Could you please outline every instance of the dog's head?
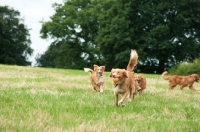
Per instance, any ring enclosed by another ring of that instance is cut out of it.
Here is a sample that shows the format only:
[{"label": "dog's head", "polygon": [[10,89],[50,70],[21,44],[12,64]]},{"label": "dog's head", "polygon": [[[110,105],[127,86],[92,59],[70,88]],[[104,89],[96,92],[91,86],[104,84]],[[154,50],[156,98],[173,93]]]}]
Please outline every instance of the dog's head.
[{"label": "dog's head", "polygon": [[110,77],[113,78],[118,78],[118,79],[121,83],[125,78],[129,78],[128,77],[127,73],[125,69],[112,69],[110,73]]},{"label": "dog's head", "polygon": [[103,76],[103,73],[105,69],[105,66],[99,66],[94,64],[94,70],[96,73],[98,77],[99,77]]},{"label": "dog's head", "polygon": [[197,74],[193,74],[191,75],[194,80],[194,81],[198,82],[199,80],[199,75]]},{"label": "dog's head", "polygon": [[140,74],[135,74],[134,77],[136,83],[139,84],[140,84],[140,82],[145,78]]}]

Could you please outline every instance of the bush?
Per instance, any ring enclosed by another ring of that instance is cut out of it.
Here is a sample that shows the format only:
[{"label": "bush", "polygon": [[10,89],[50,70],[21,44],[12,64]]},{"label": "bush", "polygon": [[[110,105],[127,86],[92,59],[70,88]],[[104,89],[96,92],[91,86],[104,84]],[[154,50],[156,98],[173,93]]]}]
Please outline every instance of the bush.
[{"label": "bush", "polygon": [[173,66],[169,69],[169,73],[171,74],[184,75],[195,74],[193,73],[198,74],[200,75],[200,58],[199,58],[197,59],[196,59],[192,62],[184,62]]}]

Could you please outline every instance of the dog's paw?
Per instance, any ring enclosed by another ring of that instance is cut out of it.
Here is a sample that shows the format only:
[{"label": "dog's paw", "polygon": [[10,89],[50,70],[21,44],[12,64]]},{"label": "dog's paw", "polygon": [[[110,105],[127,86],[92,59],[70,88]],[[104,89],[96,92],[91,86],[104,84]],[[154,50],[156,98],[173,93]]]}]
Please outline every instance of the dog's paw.
[{"label": "dog's paw", "polygon": [[128,98],[128,102],[131,102],[133,100],[130,98]]},{"label": "dog's paw", "polygon": [[124,100],[121,100],[118,102],[118,106],[120,106],[124,107],[125,105],[123,101]]},{"label": "dog's paw", "polygon": [[102,94],[103,90],[103,89],[101,89],[100,91]]}]

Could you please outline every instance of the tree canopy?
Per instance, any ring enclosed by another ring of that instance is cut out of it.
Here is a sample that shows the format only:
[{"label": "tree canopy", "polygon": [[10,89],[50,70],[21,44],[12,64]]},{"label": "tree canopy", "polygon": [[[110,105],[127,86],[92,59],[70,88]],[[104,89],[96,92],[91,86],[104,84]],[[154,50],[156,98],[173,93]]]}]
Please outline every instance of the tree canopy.
[{"label": "tree canopy", "polygon": [[54,4],[54,8],[56,12],[51,18],[51,21],[43,22],[41,33],[41,37],[45,39],[49,37],[56,39],[49,47],[45,53],[37,57],[38,62],[42,66],[57,67],[83,69],[81,67],[91,66],[94,64],[106,65],[106,70],[110,70],[112,68],[125,68],[129,58],[130,49],[137,49],[139,56],[139,62],[136,70],[140,72],[151,73],[155,72],[160,73],[172,66],[180,62],[193,60],[197,57],[199,57],[200,49],[200,45],[199,41],[200,35],[200,2],[197,0],[185,0],[175,1],[171,0],[167,1],[163,0],[155,1],[157,0],[109,0],[68,0],[62,5]]},{"label": "tree canopy", "polygon": [[23,23],[23,19],[20,18],[20,12],[17,11],[7,6],[0,6],[0,51],[0,63],[3,64],[7,64],[26,65],[31,65],[31,62],[28,61],[28,55],[32,55],[33,51],[33,50],[30,46],[31,42],[30,37],[29,30]]}]

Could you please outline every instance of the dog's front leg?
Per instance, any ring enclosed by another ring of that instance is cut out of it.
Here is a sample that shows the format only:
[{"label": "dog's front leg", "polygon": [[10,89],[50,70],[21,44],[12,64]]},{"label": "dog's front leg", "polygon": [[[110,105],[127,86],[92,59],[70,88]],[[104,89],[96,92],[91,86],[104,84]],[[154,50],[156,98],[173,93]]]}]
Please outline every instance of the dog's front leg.
[{"label": "dog's front leg", "polygon": [[116,106],[120,106],[118,104],[118,95],[119,94],[115,93],[115,102]]},{"label": "dog's front leg", "polygon": [[100,86],[96,84],[93,85],[94,89],[95,90],[97,91],[95,92],[100,92]]},{"label": "dog's front leg", "polygon": [[105,87],[103,82],[101,86],[100,84],[100,92],[103,92],[104,91],[104,87]]},{"label": "dog's front leg", "polygon": [[121,99],[118,103],[118,105],[119,105],[125,106],[124,100],[126,99],[129,93],[129,91],[128,91],[123,94]]},{"label": "dog's front leg", "polygon": [[189,86],[190,89],[197,92],[197,89],[194,88],[192,84],[191,86]]}]

